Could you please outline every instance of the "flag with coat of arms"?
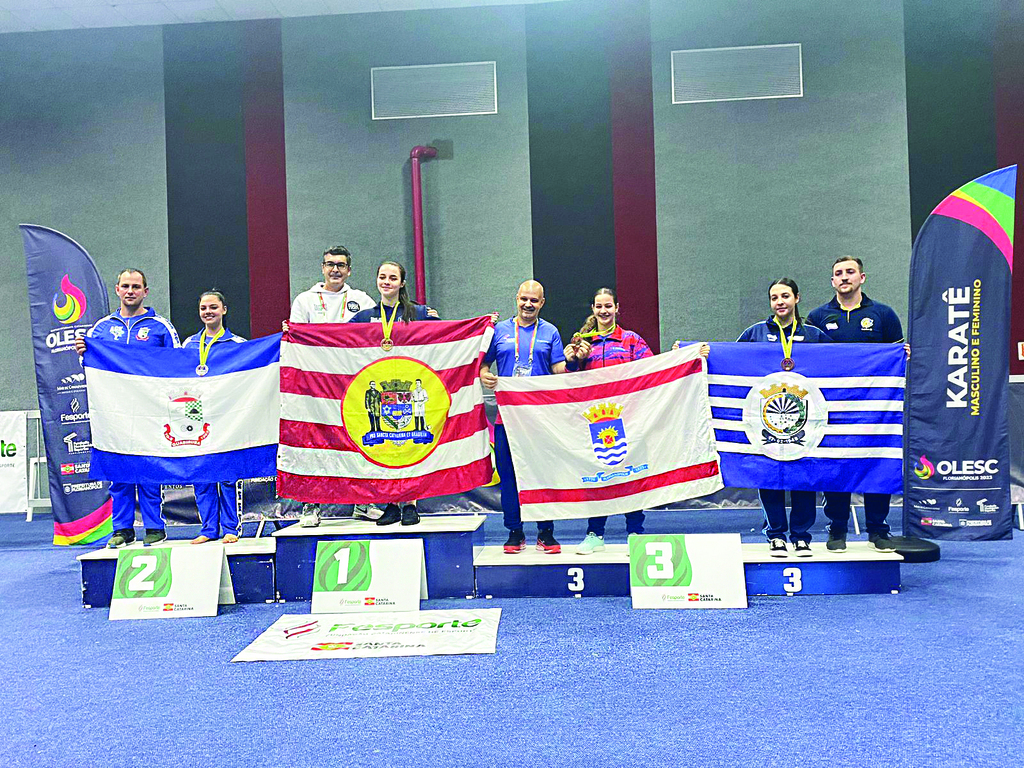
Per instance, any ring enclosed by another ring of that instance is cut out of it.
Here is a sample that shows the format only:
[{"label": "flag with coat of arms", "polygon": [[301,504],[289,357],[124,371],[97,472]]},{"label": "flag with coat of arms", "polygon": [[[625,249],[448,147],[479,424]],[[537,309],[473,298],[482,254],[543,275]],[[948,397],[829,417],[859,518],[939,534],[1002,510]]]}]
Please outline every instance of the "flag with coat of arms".
[{"label": "flag with coat of arms", "polygon": [[496,392],[499,410],[508,435],[524,520],[547,520],[601,516],[629,512],[715,492],[723,487],[710,416],[705,365],[696,343],[670,353],[591,371],[534,377],[501,377]]},{"label": "flag with coat of arms", "polygon": [[208,483],[271,475],[275,472],[280,408],[279,383],[280,334],[242,343],[216,345],[207,361],[206,373],[201,375],[197,348],[141,348],[90,338],[83,360],[87,382],[92,430],[91,478],[116,482],[155,484]]}]

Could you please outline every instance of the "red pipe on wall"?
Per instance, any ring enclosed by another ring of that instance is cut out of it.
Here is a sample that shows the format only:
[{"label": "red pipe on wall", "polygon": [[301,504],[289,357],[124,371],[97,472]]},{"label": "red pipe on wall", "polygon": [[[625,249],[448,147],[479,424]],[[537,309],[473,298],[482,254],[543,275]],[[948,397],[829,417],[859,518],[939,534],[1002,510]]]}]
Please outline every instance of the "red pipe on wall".
[{"label": "red pipe on wall", "polygon": [[412,188],[414,248],[416,281],[415,286],[416,303],[426,304],[425,271],[425,263],[423,230],[421,173],[420,164],[422,160],[433,158],[437,156],[437,149],[429,146],[415,146],[410,153]]}]

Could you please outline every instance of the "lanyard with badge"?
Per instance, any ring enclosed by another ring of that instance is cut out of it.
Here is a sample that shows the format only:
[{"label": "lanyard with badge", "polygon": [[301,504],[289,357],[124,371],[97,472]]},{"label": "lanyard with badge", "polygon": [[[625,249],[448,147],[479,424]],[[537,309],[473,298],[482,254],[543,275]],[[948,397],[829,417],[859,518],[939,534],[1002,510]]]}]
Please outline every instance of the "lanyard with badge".
[{"label": "lanyard with badge", "polygon": [[787,371],[793,370],[795,364],[792,358],[792,349],[797,329],[797,323],[794,319],[793,326],[793,330],[787,340],[785,330],[786,329],[782,327],[777,318],[772,318],[779,328],[780,334],[780,340],[782,345],[784,357],[781,363],[782,370]]},{"label": "lanyard with badge", "polygon": [[534,329],[529,348],[528,358],[524,366],[520,361],[520,350],[519,335],[520,327],[518,321],[514,321],[515,327],[515,364],[513,372],[513,377],[523,377],[530,376],[532,372],[534,355],[534,349],[539,327],[539,323],[534,323]]},{"label": "lanyard with badge", "polygon": [[199,364],[196,368],[195,371],[198,376],[204,376],[208,373],[209,369],[206,363],[213,344],[224,335],[225,329],[222,327],[210,340],[208,344],[206,343],[207,335],[205,330],[200,334],[199,343]]},{"label": "lanyard with badge", "polygon": [[[319,301],[320,307],[316,309],[317,313],[326,318],[328,310],[324,301],[322,291],[318,291],[317,294]],[[344,318],[347,293],[347,289],[341,293],[340,301],[342,302],[342,318]]]}]

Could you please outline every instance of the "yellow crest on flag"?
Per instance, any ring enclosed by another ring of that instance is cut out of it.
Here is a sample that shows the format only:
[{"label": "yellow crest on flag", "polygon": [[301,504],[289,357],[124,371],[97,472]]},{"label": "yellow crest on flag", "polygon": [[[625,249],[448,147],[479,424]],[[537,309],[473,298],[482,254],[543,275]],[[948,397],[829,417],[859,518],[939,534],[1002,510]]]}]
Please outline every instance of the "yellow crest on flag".
[{"label": "yellow crest on flag", "polygon": [[342,402],[342,418],[347,433],[362,454],[371,461],[384,467],[406,467],[419,463],[432,453],[437,444],[451,408],[451,398],[438,374],[419,360],[403,357],[387,357],[367,365],[353,379],[346,390]]}]

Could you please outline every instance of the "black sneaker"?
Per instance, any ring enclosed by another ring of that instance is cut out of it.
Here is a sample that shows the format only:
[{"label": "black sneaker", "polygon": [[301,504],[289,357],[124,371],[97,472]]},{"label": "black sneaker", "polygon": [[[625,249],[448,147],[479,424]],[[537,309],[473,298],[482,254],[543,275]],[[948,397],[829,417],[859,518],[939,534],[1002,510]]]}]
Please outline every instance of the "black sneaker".
[{"label": "black sneaker", "polygon": [[133,529],[123,529],[114,532],[106,546],[108,548],[115,549],[123,547],[136,542],[136,535]]},{"label": "black sneaker", "polygon": [[536,549],[547,554],[557,554],[561,552],[561,546],[555,539],[553,535],[553,530],[548,529],[539,531],[536,545]]},{"label": "black sneaker", "polygon": [[811,557],[813,554],[809,542],[801,540],[794,543],[794,551],[797,557]]},{"label": "black sneaker", "polygon": [[830,552],[841,553],[847,550],[846,534],[830,534],[826,544],[826,549]]},{"label": "black sneaker", "polygon": [[401,525],[406,526],[417,525],[420,521],[420,517],[417,509],[415,505],[409,504],[402,509],[401,516]]},{"label": "black sneaker", "polygon": [[788,557],[788,552],[785,540],[780,538],[772,538],[769,543],[769,552],[771,557]]},{"label": "black sneaker", "polygon": [[144,539],[144,545],[149,546],[159,543],[167,539],[167,535],[165,529],[146,529],[146,535]]},{"label": "black sneaker", "polygon": [[393,503],[390,503],[386,505],[383,515],[374,522],[378,526],[384,526],[394,524],[402,520],[402,513],[398,505]]},{"label": "black sneaker", "polygon": [[895,544],[888,534],[870,534],[868,538],[869,543],[876,551],[883,552],[895,552],[896,548]]},{"label": "black sneaker", "polygon": [[525,542],[525,535],[521,529],[510,531],[508,539],[504,545],[504,552],[508,554],[514,554],[524,551],[526,547]]}]

